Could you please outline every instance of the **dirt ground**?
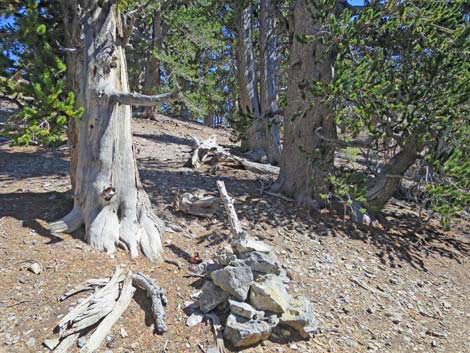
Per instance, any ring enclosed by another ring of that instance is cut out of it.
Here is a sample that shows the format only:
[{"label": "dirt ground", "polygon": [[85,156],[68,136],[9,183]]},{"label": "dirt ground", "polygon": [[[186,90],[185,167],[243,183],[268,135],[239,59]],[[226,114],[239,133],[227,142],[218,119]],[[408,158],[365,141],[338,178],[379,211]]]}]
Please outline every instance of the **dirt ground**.
[{"label": "dirt ground", "polygon": [[[251,352],[470,352],[469,326],[470,268],[470,231],[464,223],[449,233],[442,232],[437,222],[431,222],[426,229],[420,229],[416,210],[413,205],[395,199],[385,213],[389,224],[383,229],[358,229],[348,220],[329,212],[318,213],[298,208],[290,202],[261,193],[257,175],[250,172],[222,167],[210,175],[182,167],[189,155],[191,141],[187,135],[206,137],[215,133],[220,144],[231,145],[228,130],[207,128],[197,124],[159,116],[157,121],[134,120],[134,143],[143,184],[150,196],[157,214],[166,220],[180,225],[184,232],[164,234],[166,257],[177,259],[184,265],[181,270],[169,263],[153,264],[141,257],[133,260],[122,250],[111,256],[98,252],[81,240],[83,233],[51,235],[46,223],[58,219],[71,209],[72,204],[68,174],[69,165],[66,147],[52,150],[30,147],[26,148],[10,147],[5,140],[0,145],[0,352],[48,352],[41,342],[52,336],[55,325],[71,306],[76,305],[80,295],[59,303],[57,297],[88,279],[111,275],[115,266],[143,271],[151,276],[166,290],[169,301],[167,308],[168,333],[154,336],[147,299],[139,293],[109,334],[114,338],[100,351],[125,352],[152,352],[191,353],[202,352],[215,344],[210,325],[205,323],[187,328],[183,306],[200,283],[193,278],[186,278],[188,259],[197,254],[204,259],[211,258],[220,246],[226,245],[230,233],[222,212],[213,219],[192,217],[174,210],[173,204],[176,193],[201,190],[217,196],[215,180],[225,180],[228,192],[237,200],[235,205],[244,226],[254,235],[272,245],[292,276],[291,292],[306,295],[315,301],[320,330],[311,340],[284,342],[275,335],[263,344],[244,350]],[[44,269],[39,275],[27,270],[30,261],[37,261]],[[129,336],[122,338],[121,327]]]}]

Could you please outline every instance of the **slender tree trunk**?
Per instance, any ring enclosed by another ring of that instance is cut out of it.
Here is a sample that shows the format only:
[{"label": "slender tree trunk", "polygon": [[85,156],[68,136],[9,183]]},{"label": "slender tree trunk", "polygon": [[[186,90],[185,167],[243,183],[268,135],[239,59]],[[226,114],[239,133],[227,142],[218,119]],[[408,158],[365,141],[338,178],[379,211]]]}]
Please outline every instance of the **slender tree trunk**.
[{"label": "slender tree trunk", "polygon": [[251,2],[245,8],[241,2],[238,11],[238,20],[237,27],[238,37],[236,49],[237,75],[239,86],[239,106],[242,114],[248,118],[248,125],[242,136],[242,149],[246,151],[256,151],[261,149],[259,142],[261,139],[260,133],[261,129],[259,118],[260,114],[260,110],[256,64],[253,45],[252,30],[253,25],[252,12],[252,7]]},{"label": "slender tree trunk", "polygon": [[322,203],[321,194],[329,192],[330,184],[327,177],[333,172],[334,152],[334,146],[330,144],[324,144],[314,132],[321,126],[323,135],[332,138],[336,138],[336,130],[334,118],[328,106],[323,99],[312,95],[311,90],[312,85],[319,82],[326,87],[332,78],[333,57],[318,40],[319,36],[320,26],[314,22],[314,8],[309,0],[296,0],[294,6],[291,27],[293,43],[291,49],[288,76],[287,107],[284,119],[284,143],[280,166],[280,174],[276,183],[274,189],[294,198],[300,203],[309,206],[317,207]]},{"label": "slender tree trunk", "polygon": [[[72,51],[67,53],[66,57],[67,73],[67,85],[69,90],[75,93],[76,100],[74,105],[77,110],[80,106],[80,102],[79,98],[81,90],[79,77],[77,75],[81,70],[84,61],[83,57],[83,53],[80,49],[83,44],[80,39],[80,31],[81,27],[79,17],[76,11],[78,4],[77,0],[61,1],[63,20],[65,43],[65,47],[72,49]],[[70,175],[72,190],[75,191],[76,181],[76,176],[78,160],[78,148],[79,134],[78,119],[73,118],[68,121],[67,135],[70,157]]]},{"label": "slender tree trunk", "polygon": [[389,200],[398,190],[401,184],[402,178],[407,170],[415,163],[419,152],[423,147],[414,139],[409,139],[404,145],[401,151],[395,155],[382,167],[380,172],[373,180],[367,191],[366,197],[368,209],[374,212],[382,210],[385,205]]},{"label": "slender tree trunk", "polygon": [[[162,251],[161,240],[162,226],[151,210],[149,198],[142,188],[132,148],[131,117],[131,110],[128,104],[154,104],[160,98],[128,93],[128,82],[126,62],[123,46],[124,31],[116,1],[91,0],[85,1],[64,0],[64,8],[71,10],[74,15],[81,19],[82,29],[80,34],[66,32],[67,37],[73,34],[75,39],[80,38],[78,57],[83,59],[82,64],[68,68],[78,72],[71,72],[79,82],[78,103],[85,108],[84,114],[77,122],[79,132],[74,206],[71,212],[61,220],[50,224],[51,232],[72,232],[81,226],[85,226],[87,242],[96,248],[112,253],[118,244],[129,250],[132,256],[138,255],[139,249],[151,260],[160,260]],[[81,7],[83,13],[77,13]]]},{"label": "slender tree trunk", "polygon": [[[157,10],[153,17],[152,36],[150,48],[151,52],[149,54],[145,69],[143,87],[143,94],[156,94],[161,83],[160,72],[160,60],[154,52],[156,50],[162,50],[163,33],[161,11]],[[144,118],[151,119],[154,117],[155,111],[155,107],[146,107],[143,114]]]},{"label": "slender tree trunk", "polygon": [[275,31],[275,19],[272,7],[271,0],[260,0],[260,50],[261,54],[260,77],[260,103],[262,119],[262,136],[264,144],[264,149],[271,164],[275,164],[279,163],[281,151],[281,146],[278,128],[280,119],[277,113],[278,109],[277,100],[278,89],[276,77],[275,75],[278,67],[277,62],[277,37]]}]

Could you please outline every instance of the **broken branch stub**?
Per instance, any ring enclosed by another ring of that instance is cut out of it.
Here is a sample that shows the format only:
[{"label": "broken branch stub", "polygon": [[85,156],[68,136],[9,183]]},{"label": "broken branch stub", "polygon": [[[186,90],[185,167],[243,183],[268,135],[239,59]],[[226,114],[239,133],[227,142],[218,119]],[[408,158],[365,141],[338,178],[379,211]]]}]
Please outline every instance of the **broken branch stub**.
[{"label": "broken branch stub", "polygon": [[224,204],[224,206],[228,216],[232,233],[234,238],[241,238],[245,237],[245,233],[242,228],[235,209],[232,198],[228,194],[224,182],[219,180],[217,183],[217,187],[218,189]]}]

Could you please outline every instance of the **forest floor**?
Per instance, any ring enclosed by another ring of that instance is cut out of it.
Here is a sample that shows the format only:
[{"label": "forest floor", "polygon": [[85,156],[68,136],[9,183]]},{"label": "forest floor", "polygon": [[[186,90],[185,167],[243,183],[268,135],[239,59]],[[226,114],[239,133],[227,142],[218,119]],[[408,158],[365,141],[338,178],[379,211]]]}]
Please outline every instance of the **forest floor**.
[{"label": "forest floor", "polygon": [[[41,342],[53,336],[53,330],[58,321],[82,295],[58,303],[57,297],[88,279],[112,275],[115,265],[150,274],[166,290],[169,301],[167,308],[168,333],[154,336],[147,298],[138,295],[110,333],[113,338],[102,351],[196,353],[215,345],[210,325],[204,323],[191,327],[185,325],[187,317],[183,310],[184,302],[189,300],[199,282],[185,277],[191,256],[209,259],[222,246],[228,244],[229,230],[223,212],[210,219],[189,216],[175,210],[173,205],[176,194],[201,190],[217,196],[216,180],[224,180],[229,193],[236,201],[235,206],[244,226],[253,235],[272,245],[292,276],[291,292],[305,295],[314,300],[320,329],[316,337],[306,341],[282,342],[274,338],[244,352],[463,352],[470,352],[468,329],[470,325],[470,231],[467,223],[445,233],[434,220],[424,229],[420,228],[416,206],[395,199],[385,212],[389,225],[381,229],[358,229],[348,220],[332,212],[317,213],[297,207],[288,201],[260,193],[259,176],[247,171],[222,167],[212,173],[198,172],[183,166],[189,156],[191,141],[186,135],[205,137],[215,134],[222,145],[231,146],[229,130],[208,128],[195,123],[158,116],[157,121],[134,120],[133,124],[135,148],[143,184],[150,196],[157,214],[167,221],[180,225],[185,231],[178,233],[166,233],[164,237],[166,257],[176,259],[184,265],[180,270],[170,263],[153,264],[142,257],[133,260],[122,250],[110,256],[95,250],[82,241],[80,233],[51,235],[46,223],[58,219],[71,209],[72,203],[68,173],[69,163],[66,148],[52,149],[10,147],[7,140],[0,143],[0,352],[48,352]],[[44,270],[37,275],[27,270],[31,260],[39,263]],[[121,327],[129,335],[123,338]]]}]

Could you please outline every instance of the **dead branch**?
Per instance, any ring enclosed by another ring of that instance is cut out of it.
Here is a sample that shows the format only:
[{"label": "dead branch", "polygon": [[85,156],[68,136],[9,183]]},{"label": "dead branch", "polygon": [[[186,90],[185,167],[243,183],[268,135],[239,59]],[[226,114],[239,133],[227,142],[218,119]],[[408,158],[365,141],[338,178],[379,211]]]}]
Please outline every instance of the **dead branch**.
[{"label": "dead branch", "polygon": [[133,277],[133,282],[134,286],[141,288],[147,292],[147,297],[151,298],[152,304],[152,313],[155,320],[156,330],[159,334],[167,331],[166,323],[164,322],[165,318],[165,312],[164,307],[167,303],[167,299],[162,288],[155,284],[155,282],[148,276],[138,271]]},{"label": "dead branch", "polygon": [[216,184],[224,204],[225,209],[229,218],[230,225],[232,233],[235,238],[240,238],[244,236],[244,232],[242,228],[233,204],[232,198],[228,195],[224,182],[219,180]]},{"label": "dead branch", "polygon": [[132,285],[133,279],[133,275],[130,271],[125,278],[121,292],[119,298],[115,304],[112,310],[100,323],[94,332],[90,337],[85,346],[81,349],[80,353],[91,353],[97,351],[103,341],[108,333],[112,328],[115,323],[127,308],[131,300],[136,289]]},{"label": "dead branch", "polygon": [[115,102],[126,105],[139,106],[154,106],[160,104],[173,102],[178,98],[179,94],[178,92],[170,92],[158,95],[144,95],[139,93],[133,92],[127,92],[111,91],[105,92],[103,91],[98,94],[101,95],[105,95],[109,97],[109,99]]}]

